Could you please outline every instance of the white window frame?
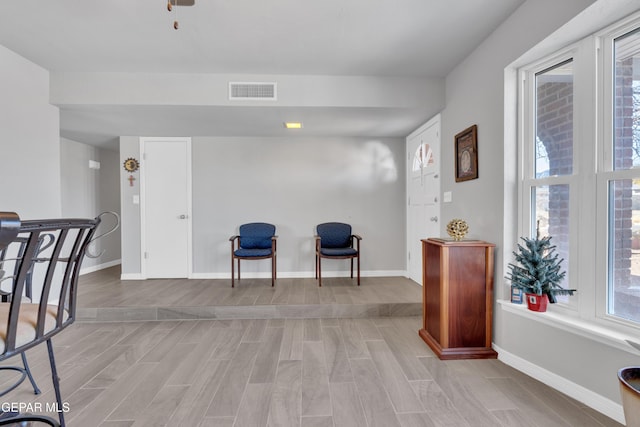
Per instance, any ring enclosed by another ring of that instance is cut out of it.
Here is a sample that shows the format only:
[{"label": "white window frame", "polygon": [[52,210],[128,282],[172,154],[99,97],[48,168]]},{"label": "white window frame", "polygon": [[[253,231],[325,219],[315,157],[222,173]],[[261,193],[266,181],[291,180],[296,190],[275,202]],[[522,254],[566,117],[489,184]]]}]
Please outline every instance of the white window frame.
[{"label": "white window frame", "polygon": [[[532,188],[537,186],[567,184],[570,188],[570,255],[568,268],[569,280],[567,286],[579,291],[569,298],[569,304],[558,303],[549,306],[548,311],[557,319],[564,319],[565,327],[591,331],[596,335],[638,336],[640,324],[607,314],[608,280],[608,184],[611,179],[640,178],[640,168],[629,170],[613,170],[612,153],[613,109],[613,40],[640,27],[640,14],[636,14],[603,30],[527,65],[519,68],[518,119],[518,236],[531,236],[532,213]],[[535,179],[535,162],[533,146],[535,142],[535,74],[573,58],[574,88],[573,174]]]},{"label": "white window frame", "polygon": [[[602,78],[597,80],[599,85],[598,92],[602,94],[598,115],[602,130],[599,136],[598,146],[600,154],[597,166],[597,216],[604,219],[605,224],[609,224],[609,182],[614,180],[640,178],[640,168],[636,168],[624,170],[615,170],[613,163],[613,139],[614,125],[613,121],[614,95],[614,53],[613,44],[614,40],[640,27],[640,15],[635,15],[597,34],[597,37],[601,44],[598,57],[598,71]],[[596,281],[603,286],[595,286],[595,316],[598,322],[626,332],[633,332],[637,333],[640,328],[639,323],[629,321],[607,313],[608,302],[609,258],[609,238],[608,227],[604,227],[598,224],[596,228],[597,240],[600,244],[596,246],[596,259],[608,261],[596,263]]]},{"label": "white window frame", "polygon": [[[577,159],[576,138],[577,126],[576,121],[578,105],[575,100],[578,90],[576,84],[575,65],[579,54],[577,46],[573,45],[520,69],[521,83],[520,128],[522,132],[520,136],[520,160],[521,170],[520,174],[519,199],[520,212],[518,226],[519,236],[528,237],[535,237],[533,211],[534,200],[532,190],[536,187],[558,185],[568,185],[570,194],[569,206],[570,214],[570,233],[569,248],[570,256],[567,270],[569,278],[567,287],[580,290],[579,282],[577,277],[579,273],[578,262],[575,255],[579,243],[577,238],[578,232],[578,225],[574,213],[578,211],[578,197],[576,189],[579,188],[579,163]],[[572,175],[552,176],[542,178],[535,178],[536,111],[536,74],[570,60],[574,65],[574,99],[573,160]],[[578,306],[577,297],[580,291],[568,299],[568,304],[558,302],[549,309],[575,312]]]}]

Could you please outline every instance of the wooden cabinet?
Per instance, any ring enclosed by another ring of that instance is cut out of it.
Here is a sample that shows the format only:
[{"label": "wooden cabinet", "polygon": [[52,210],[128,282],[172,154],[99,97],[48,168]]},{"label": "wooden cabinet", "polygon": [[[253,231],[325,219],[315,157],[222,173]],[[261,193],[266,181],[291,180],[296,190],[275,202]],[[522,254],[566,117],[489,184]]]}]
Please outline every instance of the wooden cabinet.
[{"label": "wooden cabinet", "polygon": [[418,333],[440,359],[496,358],[497,354],[491,347],[494,263],[493,254],[495,245],[482,241],[453,241],[432,238],[422,240],[423,264],[423,327]]}]

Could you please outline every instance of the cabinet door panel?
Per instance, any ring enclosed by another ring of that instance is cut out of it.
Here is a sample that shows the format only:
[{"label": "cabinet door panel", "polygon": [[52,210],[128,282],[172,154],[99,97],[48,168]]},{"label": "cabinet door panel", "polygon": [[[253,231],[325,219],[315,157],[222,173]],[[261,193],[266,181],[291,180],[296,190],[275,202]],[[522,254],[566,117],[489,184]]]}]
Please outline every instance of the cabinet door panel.
[{"label": "cabinet door panel", "polygon": [[485,323],[486,310],[485,297],[486,293],[485,286],[485,247],[450,247],[450,259],[456,261],[450,263],[449,284],[449,347],[484,347],[486,338]]},{"label": "cabinet door panel", "polygon": [[442,342],[441,329],[441,316],[442,296],[441,279],[442,275],[441,268],[441,256],[439,247],[432,245],[426,245],[424,248],[424,258],[423,262],[424,268],[424,279],[423,284],[425,317],[424,318],[425,328],[437,341]]}]

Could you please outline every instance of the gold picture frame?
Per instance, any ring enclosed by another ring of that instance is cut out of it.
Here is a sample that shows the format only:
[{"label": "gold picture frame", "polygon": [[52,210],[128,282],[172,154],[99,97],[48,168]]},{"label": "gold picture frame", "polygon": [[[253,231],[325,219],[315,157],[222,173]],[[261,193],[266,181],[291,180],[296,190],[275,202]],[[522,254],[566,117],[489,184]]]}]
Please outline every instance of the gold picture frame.
[{"label": "gold picture frame", "polygon": [[455,182],[461,182],[478,178],[478,162],[477,139],[477,124],[470,127],[455,135],[454,139],[455,143]]}]

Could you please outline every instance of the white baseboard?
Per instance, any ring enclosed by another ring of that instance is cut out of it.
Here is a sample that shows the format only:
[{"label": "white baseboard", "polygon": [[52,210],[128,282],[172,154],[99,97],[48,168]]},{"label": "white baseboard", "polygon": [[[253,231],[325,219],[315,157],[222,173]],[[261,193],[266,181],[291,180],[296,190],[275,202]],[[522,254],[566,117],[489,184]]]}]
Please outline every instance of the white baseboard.
[{"label": "white baseboard", "polygon": [[[407,277],[407,272],[399,270],[379,270],[375,271],[361,271],[361,277]],[[192,273],[190,278],[195,279],[230,279],[231,275],[229,271],[222,273]],[[277,278],[315,278],[315,271],[304,271],[302,272],[277,272]],[[242,278],[271,278],[271,272],[242,272]],[[327,272],[323,272],[322,276],[327,278],[338,277],[350,277],[350,271],[329,271]]]},{"label": "white baseboard", "polygon": [[504,363],[528,375],[584,404],[624,425],[625,421],[623,409],[621,405],[609,399],[567,379],[530,362],[503,349],[493,343],[493,347],[498,353],[498,359]]},{"label": "white baseboard", "polygon": [[[382,270],[378,271],[361,271],[361,277],[407,277],[407,272],[403,270]],[[230,272],[215,273],[211,272],[209,273],[191,273],[188,279],[231,279]],[[315,278],[315,272],[306,271],[304,272],[277,272],[277,278]],[[271,278],[271,272],[242,272],[242,277],[247,279],[252,278]],[[126,274],[121,274],[120,280],[145,280],[141,273],[130,273]],[[324,272],[323,277],[331,278],[338,277],[349,277],[351,272]]]},{"label": "white baseboard", "polygon": [[143,277],[142,274],[138,273],[129,273],[127,274],[121,274],[120,279],[121,280],[146,280],[146,277]]},{"label": "white baseboard", "polygon": [[122,264],[120,259],[117,260],[114,260],[109,262],[93,266],[83,267],[80,271],[80,275],[82,275],[97,271],[111,267]]}]

